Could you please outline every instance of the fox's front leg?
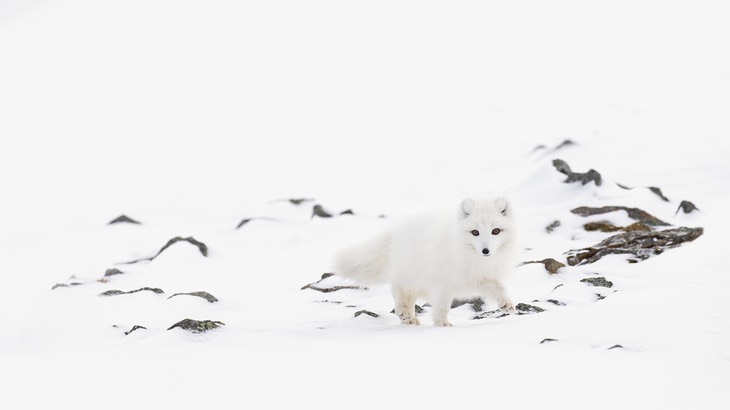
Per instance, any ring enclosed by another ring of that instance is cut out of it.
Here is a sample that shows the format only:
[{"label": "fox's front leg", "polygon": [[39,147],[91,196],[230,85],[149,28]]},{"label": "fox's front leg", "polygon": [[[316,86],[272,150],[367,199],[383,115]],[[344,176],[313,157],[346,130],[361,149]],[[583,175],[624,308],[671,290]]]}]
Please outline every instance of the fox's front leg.
[{"label": "fox's front leg", "polygon": [[508,313],[515,313],[515,306],[506,289],[503,284],[497,281],[485,281],[482,286],[483,291],[487,297],[491,297],[497,300],[498,305],[500,309]]},{"label": "fox's front leg", "polygon": [[448,327],[452,326],[448,319],[448,314],[451,308],[452,300],[453,299],[451,295],[440,295],[433,299],[432,303],[433,307],[432,310],[434,325]]}]

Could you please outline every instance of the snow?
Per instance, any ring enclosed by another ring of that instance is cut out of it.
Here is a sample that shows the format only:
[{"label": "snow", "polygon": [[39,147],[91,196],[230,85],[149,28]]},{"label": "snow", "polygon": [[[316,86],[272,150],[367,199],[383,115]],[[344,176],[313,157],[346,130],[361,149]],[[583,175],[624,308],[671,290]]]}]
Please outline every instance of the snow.
[{"label": "snow", "polygon": [[[527,408],[728,408],[730,399],[724,384],[730,377],[730,283],[724,259],[728,217],[730,77],[730,5],[719,1],[680,2],[461,2],[221,1],[212,3],[172,0],[101,2],[88,0],[34,1],[6,0],[0,7],[0,264],[2,297],[0,301],[0,398],[11,408],[72,407],[374,408],[379,407],[436,408],[465,406]],[[539,263],[518,267],[508,286],[516,301],[543,307],[546,312],[476,320],[468,305],[451,310],[452,329],[433,328],[427,308],[420,327],[402,326],[393,314],[388,287],[322,293],[300,287],[320,279],[337,248],[386,228],[394,218],[429,208],[458,205],[464,196],[486,191],[507,194],[515,203],[527,260],[564,259],[564,252],[598,243],[610,234],[582,230],[584,222],[606,220],[621,226],[634,222],[623,211],[584,218],[569,212],[577,206],[619,205],[640,208],[675,226],[704,227],[701,238],[634,265],[615,255],[549,275]],[[564,184],[550,161],[563,158],[575,172],[600,171],[603,185]],[[226,325],[202,334],[166,329],[184,318],[222,321]],[[193,237],[209,246],[207,258],[188,242],[176,243],[151,262],[119,264],[152,255],[175,236]],[[335,214],[351,208],[356,215],[310,218],[314,203]],[[153,286],[165,291],[101,297],[109,289],[128,291]],[[592,287],[579,280],[600,275],[614,283],[611,289]],[[168,296],[205,290],[220,300],[215,304],[194,296]],[[696,204],[701,212],[675,214],[680,200]],[[123,213],[142,224],[106,224]],[[110,267],[125,272],[99,282]],[[562,224],[549,235],[544,228],[557,219]],[[648,191],[660,186],[669,203]],[[577,143],[551,152],[565,138]],[[243,218],[270,217],[252,221],[236,230]],[[297,206],[286,198],[313,198]],[[362,308],[380,316],[352,315]],[[50,290],[57,283],[82,283]],[[147,327],[125,335],[135,324]]]}]

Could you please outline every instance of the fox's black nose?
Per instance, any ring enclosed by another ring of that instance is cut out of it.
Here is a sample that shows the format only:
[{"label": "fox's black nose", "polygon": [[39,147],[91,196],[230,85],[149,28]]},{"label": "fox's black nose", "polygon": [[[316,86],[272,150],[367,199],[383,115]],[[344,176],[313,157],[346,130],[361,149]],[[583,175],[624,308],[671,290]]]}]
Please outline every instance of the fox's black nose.
[{"label": "fox's black nose", "polygon": [[484,255],[488,255],[490,251],[488,250],[490,249],[485,248],[483,249],[482,250],[482,254]]}]

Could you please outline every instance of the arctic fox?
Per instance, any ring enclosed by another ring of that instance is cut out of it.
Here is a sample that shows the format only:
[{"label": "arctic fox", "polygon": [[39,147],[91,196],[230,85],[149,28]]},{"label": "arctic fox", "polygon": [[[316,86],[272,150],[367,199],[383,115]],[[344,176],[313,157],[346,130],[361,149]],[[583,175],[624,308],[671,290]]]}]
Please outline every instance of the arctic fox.
[{"label": "arctic fox", "polygon": [[334,257],[334,272],[363,284],[391,284],[396,312],[403,324],[419,325],[415,312],[416,299],[425,299],[431,303],[434,324],[440,326],[451,326],[447,316],[453,299],[480,295],[497,301],[501,309],[512,312],[515,308],[502,281],[515,267],[516,248],[513,212],[507,198],[501,197],[477,200],[469,198],[463,200],[458,210],[422,214],[402,220],[383,233],[359,245],[342,250]]}]

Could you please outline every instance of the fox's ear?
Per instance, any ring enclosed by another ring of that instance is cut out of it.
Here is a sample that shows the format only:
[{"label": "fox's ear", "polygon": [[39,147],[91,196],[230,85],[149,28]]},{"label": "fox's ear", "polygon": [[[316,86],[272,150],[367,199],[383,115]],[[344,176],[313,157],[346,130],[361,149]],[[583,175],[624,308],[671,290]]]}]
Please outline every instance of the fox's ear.
[{"label": "fox's ear", "polygon": [[475,205],[475,204],[474,200],[470,198],[467,198],[462,201],[461,208],[461,214],[462,218],[466,218],[467,217],[473,212]]},{"label": "fox's ear", "polygon": [[511,205],[508,199],[504,197],[500,197],[495,200],[495,204],[497,208],[501,213],[501,214],[506,216],[510,216],[511,212]]}]

